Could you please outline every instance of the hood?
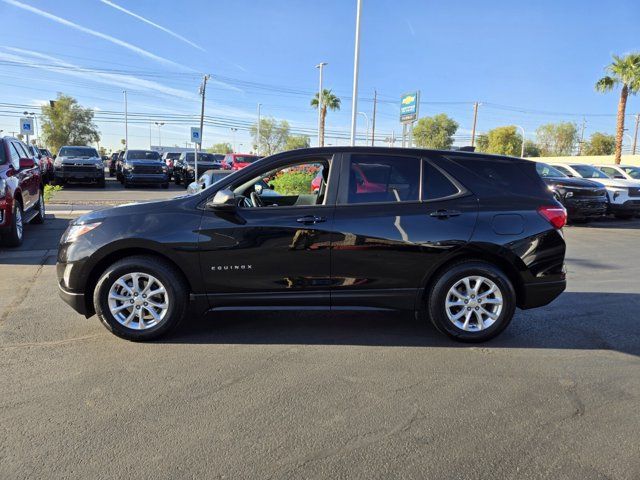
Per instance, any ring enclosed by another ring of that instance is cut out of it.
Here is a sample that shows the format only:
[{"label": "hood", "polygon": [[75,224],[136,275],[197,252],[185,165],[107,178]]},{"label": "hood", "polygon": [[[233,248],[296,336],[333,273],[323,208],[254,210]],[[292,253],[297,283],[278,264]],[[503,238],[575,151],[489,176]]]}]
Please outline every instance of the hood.
[{"label": "hood", "polygon": [[107,218],[137,214],[143,214],[152,211],[158,211],[163,209],[171,202],[185,197],[181,196],[170,199],[147,202],[133,203],[125,204],[109,208],[95,210],[79,217],[72,223],[76,224],[89,223],[96,221],[101,221]]},{"label": "hood", "polygon": [[605,188],[603,184],[596,181],[581,178],[571,177],[546,177],[542,179],[547,185],[558,186],[562,186],[578,188],[587,188],[600,189]]}]

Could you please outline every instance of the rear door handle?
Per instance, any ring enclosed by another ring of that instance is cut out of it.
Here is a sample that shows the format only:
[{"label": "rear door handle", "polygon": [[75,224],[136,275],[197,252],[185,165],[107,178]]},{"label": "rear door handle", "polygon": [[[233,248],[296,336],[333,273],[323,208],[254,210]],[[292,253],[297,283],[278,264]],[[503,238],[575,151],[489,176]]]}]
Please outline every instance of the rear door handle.
[{"label": "rear door handle", "polygon": [[307,215],[299,218],[296,220],[298,223],[309,224],[314,224],[321,223],[326,221],[326,217],[323,217],[311,215]]},{"label": "rear door handle", "polygon": [[434,211],[429,214],[432,217],[443,219],[444,219],[461,215],[461,212],[456,210],[449,210],[439,209],[441,210]]}]

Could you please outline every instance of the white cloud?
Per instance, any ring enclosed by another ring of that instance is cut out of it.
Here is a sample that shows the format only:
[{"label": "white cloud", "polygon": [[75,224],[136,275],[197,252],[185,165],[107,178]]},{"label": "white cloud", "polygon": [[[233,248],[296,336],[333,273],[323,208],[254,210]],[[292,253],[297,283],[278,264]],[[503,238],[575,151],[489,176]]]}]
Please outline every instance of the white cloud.
[{"label": "white cloud", "polygon": [[202,51],[206,51],[205,49],[184,37],[150,20],[108,0],[99,0],[103,3],[126,14],[131,16],[160,30],[198,49]]},{"label": "white cloud", "polygon": [[111,36],[80,25],[37,8],[15,0],[0,0],[5,3],[30,12],[58,23],[82,32],[96,37],[102,39],[129,50],[137,54],[164,64],[184,69],[193,70],[189,68],[167,59],[154,54],[148,51],[124,41]]}]

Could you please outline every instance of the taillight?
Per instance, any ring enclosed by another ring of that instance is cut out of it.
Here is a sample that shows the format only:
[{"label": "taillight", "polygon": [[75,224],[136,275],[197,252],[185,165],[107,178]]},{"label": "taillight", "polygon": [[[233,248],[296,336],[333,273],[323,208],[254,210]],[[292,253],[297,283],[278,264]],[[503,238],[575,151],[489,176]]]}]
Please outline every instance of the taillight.
[{"label": "taillight", "polygon": [[562,207],[554,206],[543,206],[538,209],[538,213],[546,219],[554,228],[559,229],[566,225],[567,219],[567,214],[566,210]]}]

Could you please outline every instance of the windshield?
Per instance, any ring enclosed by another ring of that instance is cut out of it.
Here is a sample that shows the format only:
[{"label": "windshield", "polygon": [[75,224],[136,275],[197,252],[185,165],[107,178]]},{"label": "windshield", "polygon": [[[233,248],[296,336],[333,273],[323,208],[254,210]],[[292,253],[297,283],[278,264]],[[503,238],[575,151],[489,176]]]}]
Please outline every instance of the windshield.
[{"label": "windshield", "polygon": [[[198,156],[198,162],[211,163],[216,162],[216,159],[214,155],[206,153],[199,153]],[[186,161],[191,164],[195,164],[195,154],[193,153],[187,153],[186,156]]]},{"label": "windshield", "polygon": [[168,159],[174,160],[179,158],[181,154],[178,152],[169,152],[165,154],[165,158]]},{"label": "windshield", "polygon": [[640,179],[640,167],[622,167],[622,168],[631,178],[636,179]]},{"label": "windshield", "polygon": [[581,177],[586,178],[600,178],[604,179],[609,178],[605,173],[598,169],[592,166],[588,165],[572,165],[572,167],[579,173]]},{"label": "windshield", "polygon": [[60,157],[78,157],[85,158],[98,157],[98,153],[94,148],[86,147],[64,147],[60,149],[59,154]]},{"label": "windshield", "polygon": [[129,150],[126,155],[128,160],[160,160],[160,156],[157,152],[153,151],[139,150]]},{"label": "windshield", "polygon": [[236,156],[235,157],[235,162],[240,163],[252,163],[257,160],[261,158],[262,157],[250,155],[238,155]]},{"label": "windshield", "polygon": [[568,177],[564,173],[557,169],[547,164],[541,163],[536,163],[536,169],[539,175],[544,178],[563,178]]}]

